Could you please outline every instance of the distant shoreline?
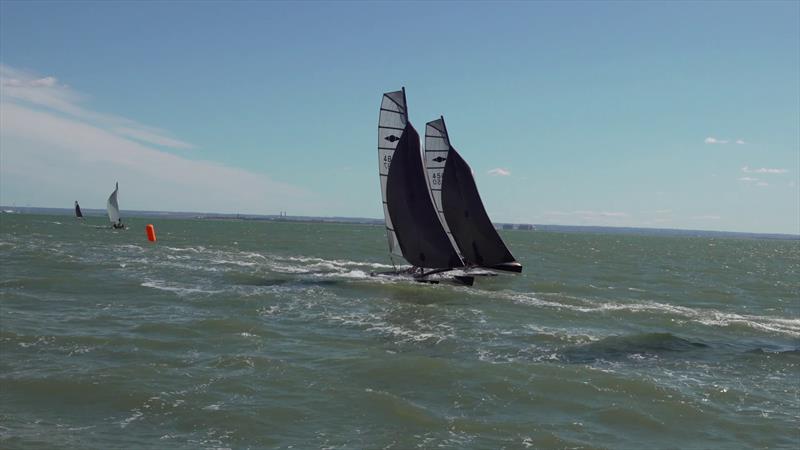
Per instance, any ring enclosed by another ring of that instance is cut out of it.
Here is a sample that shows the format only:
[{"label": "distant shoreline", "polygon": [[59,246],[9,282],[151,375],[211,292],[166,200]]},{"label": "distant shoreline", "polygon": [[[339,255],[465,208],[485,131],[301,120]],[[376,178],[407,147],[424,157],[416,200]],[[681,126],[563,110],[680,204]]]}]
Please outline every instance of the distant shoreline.
[{"label": "distant shoreline", "polygon": [[[703,230],[600,226],[582,225],[527,224],[493,223],[499,229],[527,232],[595,233],[600,234],[629,234],[651,236],[723,237],[747,239],[800,240],[800,234],[766,233]],[[294,223],[312,223],[353,224],[373,226],[383,226],[384,219],[341,217],[261,215],[255,214],[239,214],[127,210],[123,212],[129,217],[175,219],[262,221]],[[73,208],[57,208],[0,206],[3,215],[11,211],[18,214],[55,215],[74,215]],[[81,208],[85,217],[105,217],[106,210]]]}]

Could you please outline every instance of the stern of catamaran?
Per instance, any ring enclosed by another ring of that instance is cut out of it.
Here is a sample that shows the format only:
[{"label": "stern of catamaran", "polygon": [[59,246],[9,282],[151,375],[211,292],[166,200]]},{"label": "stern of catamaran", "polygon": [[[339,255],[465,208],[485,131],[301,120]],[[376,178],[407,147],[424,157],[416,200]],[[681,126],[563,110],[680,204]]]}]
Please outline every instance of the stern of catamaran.
[{"label": "stern of catamaran", "polygon": [[490,266],[484,268],[493,270],[497,270],[506,272],[521,273],[522,271],[522,265],[516,261],[508,262],[497,264]]}]

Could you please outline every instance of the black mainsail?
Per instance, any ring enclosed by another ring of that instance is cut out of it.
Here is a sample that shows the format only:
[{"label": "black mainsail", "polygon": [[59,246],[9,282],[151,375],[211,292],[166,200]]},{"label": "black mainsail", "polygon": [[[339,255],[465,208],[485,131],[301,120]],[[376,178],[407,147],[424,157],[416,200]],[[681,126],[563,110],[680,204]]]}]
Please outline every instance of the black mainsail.
[{"label": "black mainsail", "polygon": [[83,216],[82,212],[78,203],[78,201],[75,201],[75,214],[77,218],[83,218]]},{"label": "black mainsail", "polygon": [[433,205],[427,185],[421,154],[419,135],[408,120],[405,89],[399,91],[384,93],[380,108],[378,145],[379,159],[379,170],[386,226],[390,252],[403,257],[414,266],[420,268],[446,269],[464,267],[463,263],[447,235]]},{"label": "black mainsail", "polygon": [[466,162],[451,145],[443,117],[426,124],[425,155],[426,169],[431,192],[439,217],[457,246],[464,261],[468,266],[478,266],[490,269],[520,273],[523,265],[516,261],[498,234],[486,212],[470,168]]}]

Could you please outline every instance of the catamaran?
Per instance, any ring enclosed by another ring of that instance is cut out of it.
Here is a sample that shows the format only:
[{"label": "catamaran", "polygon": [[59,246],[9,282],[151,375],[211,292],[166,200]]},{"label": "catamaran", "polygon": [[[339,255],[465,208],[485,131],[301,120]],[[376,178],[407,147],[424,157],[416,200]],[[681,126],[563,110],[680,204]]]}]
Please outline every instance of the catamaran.
[{"label": "catamaran", "polygon": [[107,203],[107,213],[113,229],[124,229],[125,227],[121,221],[120,214],[117,197],[118,193],[118,181],[115,186],[115,189],[109,197]]},{"label": "catamaran", "polygon": [[81,218],[84,218],[77,200],[74,204],[75,208],[75,212],[76,218],[83,219]]},{"label": "catamaran", "polygon": [[475,275],[484,275],[491,272],[480,272],[475,269],[484,269],[521,272],[522,266],[514,259],[492,225],[485,211],[468,165],[450,145],[443,119],[427,123],[425,161],[423,162],[419,135],[408,119],[406,96],[404,89],[383,94],[380,108],[378,130],[379,174],[389,252],[394,266],[393,256],[402,257],[411,264],[411,269],[377,274],[411,277],[416,281],[436,283],[447,271],[453,274],[449,281],[469,285],[473,284]]}]

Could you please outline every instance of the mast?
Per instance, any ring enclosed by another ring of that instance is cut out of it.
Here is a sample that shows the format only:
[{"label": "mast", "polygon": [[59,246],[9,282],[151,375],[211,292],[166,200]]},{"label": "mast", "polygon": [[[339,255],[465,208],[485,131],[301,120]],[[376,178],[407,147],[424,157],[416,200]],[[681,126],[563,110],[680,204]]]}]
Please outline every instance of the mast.
[{"label": "mast", "polygon": [[426,180],[418,134],[408,119],[405,92],[401,90],[384,94],[381,105],[379,120],[379,170],[385,219],[390,252],[404,258],[414,266],[424,268],[450,268],[463,267],[463,263],[446,233],[432,203]]},{"label": "mast", "polygon": [[398,256],[403,256],[391,219],[387,205],[387,184],[389,169],[398,143],[408,122],[405,92],[403,87],[400,91],[390,92],[383,94],[380,108],[378,130],[378,140],[379,174],[387,238],[390,254]]},{"label": "mast", "polygon": [[428,186],[430,190],[433,203],[443,227],[454,248],[456,248],[462,260],[464,259],[447,223],[442,205],[442,177],[446,161],[449,155],[450,148],[450,144],[443,117],[439,119],[426,123],[425,137],[424,162],[426,171]]},{"label": "mast", "polygon": [[512,255],[498,234],[486,212],[469,165],[451,145],[443,117],[439,119],[428,123],[426,127],[426,160],[432,195],[442,221],[446,226],[462,257],[467,264],[498,270],[521,273],[522,266]]}]

